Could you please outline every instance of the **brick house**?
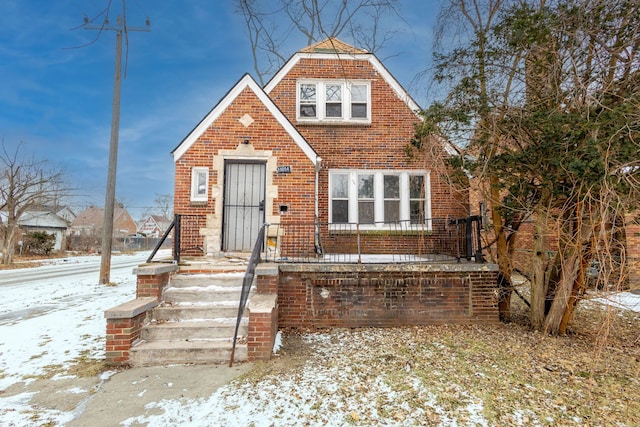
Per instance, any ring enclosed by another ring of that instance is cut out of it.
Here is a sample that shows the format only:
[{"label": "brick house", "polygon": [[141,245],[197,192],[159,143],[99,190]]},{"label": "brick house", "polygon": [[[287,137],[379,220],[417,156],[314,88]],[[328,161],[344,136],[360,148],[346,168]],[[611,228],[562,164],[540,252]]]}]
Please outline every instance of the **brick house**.
[{"label": "brick house", "polygon": [[[329,39],[298,51],[262,89],[249,75],[245,75],[201,121],[172,152],[175,163],[175,214],[199,216],[198,224],[183,233],[191,248],[201,248],[204,254],[251,250],[261,223],[316,222],[330,224],[355,223],[372,234],[389,230],[389,222],[404,221],[430,226],[429,219],[467,216],[469,211],[467,194],[453,191],[443,177],[448,171],[426,159],[409,159],[405,149],[414,136],[414,127],[419,121],[417,104],[373,54],[355,48],[335,39]],[[440,149],[444,155],[457,155],[455,147],[443,141]],[[372,247],[382,244],[379,240],[371,240]]]},{"label": "brick house", "polygon": [[[70,235],[78,237],[85,236],[100,237],[102,233],[104,218],[104,209],[91,206],[78,214],[73,220],[70,227]],[[135,234],[137,225],[124,206],[118,206],[114,209],[113,232],[113,237],[124,237],[131,234]]]},{"label": "brick house", "polygon": [[[296,52],[262,89],[250,75],[243,76],[172,152],[175,161],[174,224],[174,258],[171,262],[147,263],[133,271],[137,276],[136,299],[107,311],[107,362],[118,364],[208,363],[269,358],[278,328],[307,328],[418,325],[446,323],[493,323],[499,321],[495,293],[497,266],[467,262],[450,253],[460,246],[457,220],[469,215],[468,191],[456,191],[449,185],[442,157],[459,154],[447,141],[437,141],[429,156],[409,156],[407,150],[419,119],[416,103],[374,55],[331,38]],[[386,257],[393,249],[413,256],[410,261],[372,263],[359,256]],[[337,261],[329,255],[358,253],[357,261]],[[245,254],[254,248],[262,253],[247,264]],[[230,320],[229,301],[238,301],[237,309]],[[243,336],[237,353],[235,336]],[[442,259],[429,258],[436,252]]]}]

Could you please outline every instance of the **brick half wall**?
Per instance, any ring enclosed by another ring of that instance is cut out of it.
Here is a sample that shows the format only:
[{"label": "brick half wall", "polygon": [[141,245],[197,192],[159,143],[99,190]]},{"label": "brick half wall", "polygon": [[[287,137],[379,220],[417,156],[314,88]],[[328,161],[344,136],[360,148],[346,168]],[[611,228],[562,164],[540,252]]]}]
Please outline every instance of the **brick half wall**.
[{"label": "brick half wall", "polygon": [[496,296],[497,268],[494,264],[390,265],[292,265],[280,265],[278,289],[278,325],[283,328],[380,327],[455,323],[460,324],[478,324],[495,323],[499,322]]}]

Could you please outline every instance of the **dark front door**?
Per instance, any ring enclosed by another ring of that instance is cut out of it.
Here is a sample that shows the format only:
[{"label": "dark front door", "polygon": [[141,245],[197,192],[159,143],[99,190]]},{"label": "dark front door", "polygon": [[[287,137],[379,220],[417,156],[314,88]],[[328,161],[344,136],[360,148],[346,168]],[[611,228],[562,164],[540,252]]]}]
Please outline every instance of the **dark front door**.
[{"label": "dark front door", "polygon": [[225,166],[225,171],[223,211],[223,251],[241,251],[246,252],[251,251],[256,240],[259,231],[264,221],[265,199],[265,179],[266,163],[226,161]]}]

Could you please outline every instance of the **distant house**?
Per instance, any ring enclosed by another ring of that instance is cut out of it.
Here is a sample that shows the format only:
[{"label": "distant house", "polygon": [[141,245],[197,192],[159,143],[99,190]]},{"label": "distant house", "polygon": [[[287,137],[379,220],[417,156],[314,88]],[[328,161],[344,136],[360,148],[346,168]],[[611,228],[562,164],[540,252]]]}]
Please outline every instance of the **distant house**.
[{"label": "distant house", "polygon": [[[78,214],[73,221],[70,228],[71,229],[70,236],[96,236],[101,235],[103,229],[104,217],[104,209],[98,208],[92,206]],[[136,223],[125,208],[121,206],[115,208],[114,212],[113,233],[113,237],[124,237],[136,233]]]},{"label": "distant house", "polygon": [[65,247],[66,232],[68,227],[67,222],[52,212],[46,211],[26,211],[19,217],[18,224],[22,232],[26,234],[32,232],[45,232],[48,234],[55,236],[55,242],[53,250],[60,250]]},{"label": "distant house", "polygon": [[76,215],[70,208],[65,206],[60,208],[56,211],[55,212],[57,216],[65,220],[68,224],[69,225],[71,225],[76,217]]},{"label": "distant house", "polygon": [[169,227],[171,225],[172,221],[163,216],[157,215],[151,215],[138,224],[137,233],[142,234],[148,237],[161,237]]}]

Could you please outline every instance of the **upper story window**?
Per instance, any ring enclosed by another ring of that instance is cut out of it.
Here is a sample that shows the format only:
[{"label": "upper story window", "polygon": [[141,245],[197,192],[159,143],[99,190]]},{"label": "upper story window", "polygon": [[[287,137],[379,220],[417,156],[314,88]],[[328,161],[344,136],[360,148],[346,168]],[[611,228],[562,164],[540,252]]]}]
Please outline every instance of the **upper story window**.
[{"label": "upper story window", "polygon": [[202,202],[202,201],[206,202],[208,198],[208,176],[209,172],[208,168],[204,167],[193,167],[191,173],[191,201]]},{"label": "upper story window", "polygon": [[371,102],[370,83],[363,81],[330,81],[302,80],[298,82],[297,101],[297,120],[312,122],[353,122],[370,123]]}]

